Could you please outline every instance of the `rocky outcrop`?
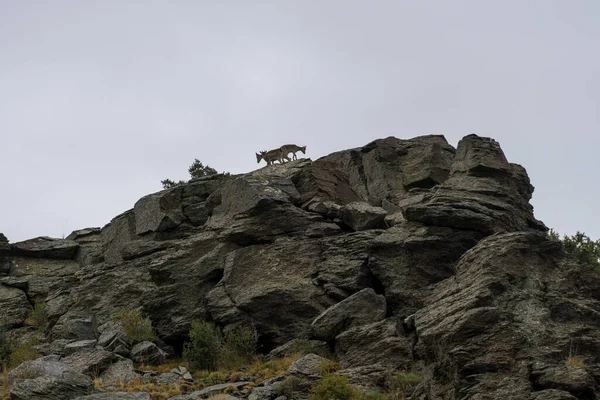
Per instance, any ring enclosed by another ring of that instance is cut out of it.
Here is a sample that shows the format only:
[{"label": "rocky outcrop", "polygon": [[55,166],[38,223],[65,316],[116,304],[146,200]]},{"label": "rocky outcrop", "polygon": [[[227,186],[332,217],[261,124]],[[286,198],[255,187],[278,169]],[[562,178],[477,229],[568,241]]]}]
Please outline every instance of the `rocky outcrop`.
[{"label": "rocky outcrop", "polygon": [[[46,301],[48,343],[37,345],[46,354],[54,354],[86,374],[98,373],[107,379],[135,380],[143,375],[132,363],[159,363],[172,354],[180,354],[192,320],[208,318],[227,330],[240,325],[252,326],[258,334],[259,350],[272,356],[332,351],[351,381],[365,388],[384,385],[388,373],[414,367],[426,379],[416,388],[412,398],[498,398],[548,399],[593,398],[600,376],[598,322],[600,283],[597,272],[571,260],[545,236],[546,226],[535,218],[529,201],[534,191],[524,168],[509,162],[496,141],[474,135],[465,136],[454,149],[441,135],[429,135],[406,140],[390,137],[314,160],[303,159],[238,175],[216,174],[146,196],[104,227],[75,231],[65,239],[38,238],[10,245],[0,235],[0,326],[20,330],[36,299]],[[153,342],[134,343],[112,318],[122,308],[138,309],[150,319],[158,338]],[[313,353],[293,368],[293,374],[318,379],[321,359]],[[573,343],[585,361],[585,368],[565,366],[565,354]],[[172,371],[148,378],[157,384],[179,382],[184,377]],[[239,396],[275,396],[271,389],[262,387]],[[185,393],[180,399],[224,391],[224,385],[199,393]]]},{"label": "rocky outcrop", "polygon": [[[435,377],[427,383],[429,396],[441,396],[450,381],[463,394],[478,393],[484,386],[491,399],[509,394],[514,398],[527,398],[532,389],[561,389],[578,396],[587,396],[594,391],[595,385],[584,369],[564,368],[570,346],[576,346],[581,356],[594,365],[598,356],[595,349],[600,348],[600,337],[595,330],[597,309],[600,305],[596,291],[600,282],[600,275],[588,267],[570,265],[564,258],[560,246],[548,240],[543,234],[532,231],[493,235],[483,240],[463,256],[457,266],[457,275],[439,284],[421,309],[415,315],[414,328],[419,340],[415,349],[423,360],[429,362]],[[546,367],[530,370],[533,362],[543,362]],[[579,285],[586,290],[574,289]],[[560,384],[567,381],[572,384]]]},{"label": "rocky outcrop", "polygon": [[17,327],[23,324],[31,309],[31,307],[25,294],[22,290],[0,284],[0,309],[2,312],[0,315],[0,328],[8,329]]},{"label": "rocky outcrop", "polygon": [[16,243],[11,245],[12,253],[16,255],[41,258],[60,259],[72,259],[75,255],[79,246],[77,242],[66,239],[58,239],[47,237],[40,237]]},{"label": "rocky outcrop", "polygon": [[17,400],[39,400],[70,399],[92,393],[94,386],[91,378],[76,371],[66,364],[56,360],[55,356],[26,362],[10,372],[10,377],[13,381],[10,391],[10,398]]},{"label": "rocky outcrop", "polygon": [[318,316],[312,323],[310,333],[311,337],[318,340],[330,341],[340,333],[354,326],[361,325],[367,325],[373,322],[377,322],[385,318],[387,309],[385,298],[381,295],[377,295],[373,289],[369,288],[365,288],[351,296],[331,307]]}]

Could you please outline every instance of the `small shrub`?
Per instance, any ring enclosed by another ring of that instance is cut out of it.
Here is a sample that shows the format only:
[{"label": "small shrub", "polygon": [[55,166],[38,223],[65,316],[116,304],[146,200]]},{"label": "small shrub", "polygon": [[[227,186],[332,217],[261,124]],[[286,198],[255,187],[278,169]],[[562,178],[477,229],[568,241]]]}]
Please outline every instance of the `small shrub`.
[{"label": "small shrub", "polygon": [[17,367],[22,363],[26,361],[37,359],[42,356],[31,346],[38,344],[38,339],[32,338],[27,340],[20,344],[13,347],[10,356],[10,361],[9,365],[11,369]]},{"label": "small shrub", "polygon": [[43,332],[45,328],[47,322],[46,309],[46,305],[44,301],[36,300],[33,310],[25,322],[27,325],[35,327],[38,331]]},{"label": "small shrub", "polygon": [[[202,162],[198,159],[194,159],[194,161],[188,169],[191,178],[196,178],[210,175],[217,174],[216,170],[208,165],[204,166]],[[185,184],[188,182],[184,180],[174,181],[169,179],[165,179],[160,181],[163,186],[163,189],[167,189]]]},{"label": "small shrub", "polygon": [[423,380],[422,376],[419,375],[413,372],[408,372],[402,371],[388,376],[387,384],[389,392],[392,398],[399,399],[404,399],[406,394],[407,390],[419,384]]},{"label": "small shrub", "polygon": [[193,368],[212,371],[216,370],[217,366],[221,340],[221,336],[219,330],[213,323],[205,321],[194,321],[189,332],[190,341],[184,344],[183,358],[189,362]]},{"label": "small shrub", "polygon": [[326,376],[331,374],[342,369],[342,368],[341,364],[335,361],[327,360],[323,361],[320,365],[321,369],[321,374],[322,376]]},{"label": "small shrub", "polygon": [[286,377],[283,381],[281,381],[277,387],[277,391],[280,395],[285,396],[289,398],[292,393],[299,390],[300,386],[304,382],[301,378],[291,375]]},{"label": "small shrub", "polygon": [[219,371],[215,371],[206,376],[203,380],[204,384],[208,386],[214,385],[226,382],[227,380],[227,376],[223,373]]},{"label": "small shrub", "polygon": [[120,323],[128,336],[131,344],[144,341],[153,341],[156,337],[152,327],[151,322],[148,318],[143,318],[141,313],[139,310],[127,309],[122,309],[117,312],[115,318],[115,322]]},{"label": "small shrub", "polygon": [[347,377],[336,374],[332,374],[325,377],[315,385],[313,387],[310,392],[310,400],[329,400],[333,399],[340,400],[356,400],[360,399],[360,391],[349,383],[349,381]]},{"label": "small shrub", "polygon": [[236,369],[253,361],[256,356],[256,332],[246,327],[239,326],[225,333],[219,352],[219,365],[225,368],[232,369]]}]

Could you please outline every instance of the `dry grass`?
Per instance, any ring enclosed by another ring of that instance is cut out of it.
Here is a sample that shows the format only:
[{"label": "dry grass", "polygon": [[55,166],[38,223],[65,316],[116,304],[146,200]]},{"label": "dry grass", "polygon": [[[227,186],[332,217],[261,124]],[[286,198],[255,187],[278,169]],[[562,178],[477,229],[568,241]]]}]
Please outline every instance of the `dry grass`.
[{"label": "dry grass", "polygon": [[584,359],[580,357],[576,356],[570,355],[567,359],[565,364],[568,366],[572,366],[582,368],[584,367]]},{"label": "dry grass", "polygon": [[113,383],[106,383],[99,379],[94,380],[95,388],[111,392],[146,392],[154,400],[165,400],[171,397],[187,393],[196,390],[203,388],[195,385],[190,385],[179,383],[170,385],[151,383],[144,383],[138,380],[127,383],[123,382]]},{"label": "dry grass", "polygon": [[147,365],[141,365],[137,367],[138,370],[145,371],[154,371],[164,373],[170,372],[174,368],[180,367],[185,367],[189,371],[191,367],[189,362],[182,360],[173,360],[157,366]]},{"label": "dry grass", "polygon": [[[144,371],[154,371],[165,373],[179,366],[183,366],[192,371],[196,383],[192,384],[180,383],[169,385],[162,385],[154,383],[143,383],[140,379],[129,383],[123,382],[103,382],[100,378],[94,381],[96,389],[114,392],[147,392],[153,400],[164,400],[170,397],[202,389],[208,386],[222,383],[237,382],[248,376],[256,378],[247,386],[250,388],[267,379],[288,374],[287,370],[292,363],[299,359],[302,355],[299,354],[266,362],[256,361],[242,370],[232,372],[223,368],[218,371],[208,371],[204,370],[194,371],[189,363],[175,360],[158,366],[140,366],[136,369]],[[226,394],[235,392],[234,387],[225,389],[224,394],[216,395],[209,397],[214,400],[223,400]]]}]

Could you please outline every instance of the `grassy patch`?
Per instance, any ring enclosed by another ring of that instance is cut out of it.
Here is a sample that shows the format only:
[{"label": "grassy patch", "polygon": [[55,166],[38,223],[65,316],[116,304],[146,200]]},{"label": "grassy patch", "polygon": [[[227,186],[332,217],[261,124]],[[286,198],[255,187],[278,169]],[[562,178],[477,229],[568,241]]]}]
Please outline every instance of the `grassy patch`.
[{"label": "grassy patch", "polygon": [[322,376],[326,376],[331,374],[342,369],[342,365],[339,363],[335,361],[330,360],[326,360],[326,361],[321,362],[320,366],[321,368],[321,374]]},{"label": "grassy patch", "polygon": [[36,328],[40,332],[44,332],[46,325],[47,321],[46,308],[46,303],[37,299],[35,302],[34,309],[25,321],[25,324]]},{"label": "grassy patch", "polygon": [[31,338],[13,347],[11,351],[9,366],[11,369],[15,368],[25,361],[33,360],[41,357],[41,354],[34,350],[32,346],[38,344],[38,340],[34,338]]},{"label": "grassy patch", "polygon": [[394,399],[402,400],[406,398],[406,393],[409,389],[414,387],[420,383],[423,379],[421,376],[414,372],[409,372],[403,371],[401,372],[397,372],[388,376],[387,379],[387,384],[388,394]]}]

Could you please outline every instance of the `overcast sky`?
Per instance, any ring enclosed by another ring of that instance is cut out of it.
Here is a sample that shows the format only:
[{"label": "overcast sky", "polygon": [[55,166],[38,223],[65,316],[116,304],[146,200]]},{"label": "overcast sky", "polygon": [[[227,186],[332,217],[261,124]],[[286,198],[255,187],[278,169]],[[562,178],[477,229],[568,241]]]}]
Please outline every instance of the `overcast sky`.
[{"label": "overcast sky", "polygon": [[116,215],[132,207],[141,196],[161,190],[160,179],[188,179],[187,169],[195,157],[220,171],[247,172],[257,168],[254,152],[290,142],[308,146],[307,155],[314,160],[334,151],[360,146],[374,139],[391,136],[406,138],[427,134],[443,134],[454,147],[462,136],[473,133],[498,139],[509,160],[524,165],[536,189],[532,201],[537,217],[561,233],[586,232],[595,239],[600,238],[600,157],[600,0],[457,1],[315,0],[230,1],[78,0],[31,1],[0,0],[0,169],[2,188],[0,199],[0,230],[13,242],[43,235],[61,237],[76,229],[105,225]]}]

